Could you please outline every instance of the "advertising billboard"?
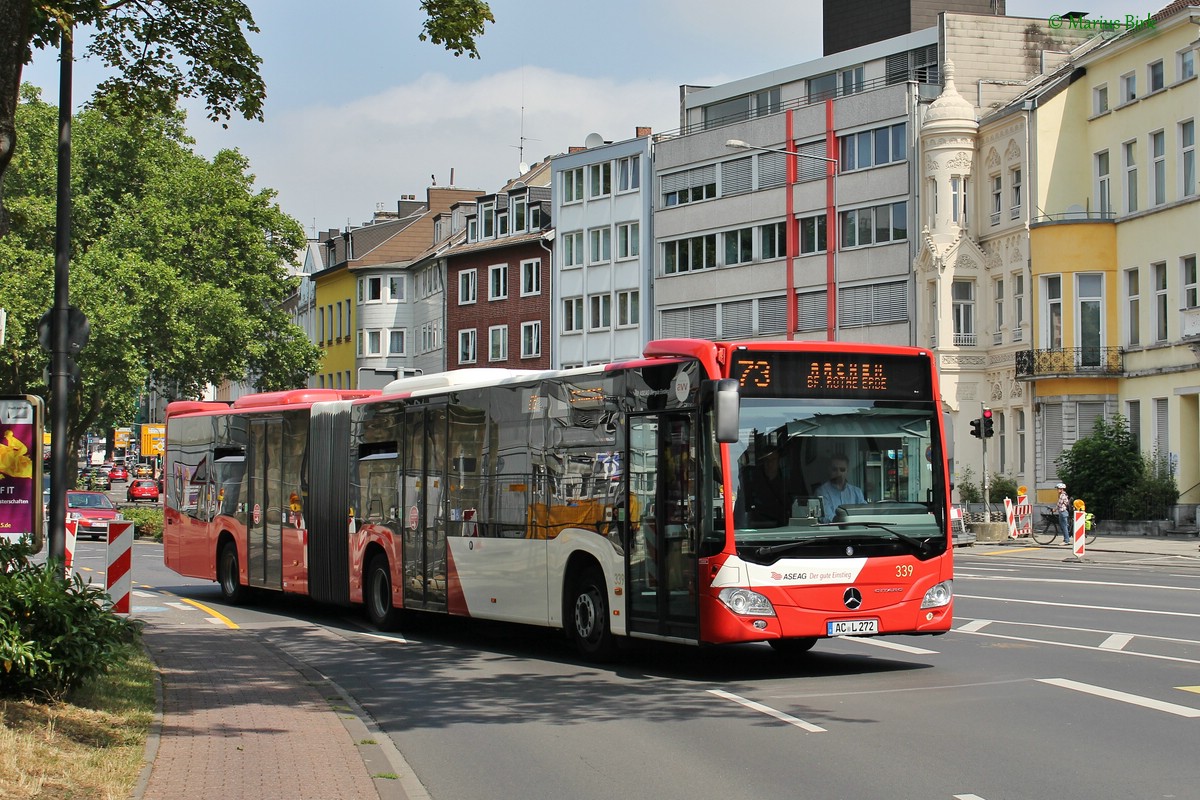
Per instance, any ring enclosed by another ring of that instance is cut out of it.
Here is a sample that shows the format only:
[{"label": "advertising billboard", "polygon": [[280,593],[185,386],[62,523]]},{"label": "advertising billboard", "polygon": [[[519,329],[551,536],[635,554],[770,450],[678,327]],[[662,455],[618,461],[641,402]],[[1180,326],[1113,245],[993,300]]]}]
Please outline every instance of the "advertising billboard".
[{"label": "advertising billboard", "polygon": [[41,453],[43,437],[43,406],[40,397],[28,395],[0,395],[0,538],[15,539],[28,534],[40,548],[43,526]]}]

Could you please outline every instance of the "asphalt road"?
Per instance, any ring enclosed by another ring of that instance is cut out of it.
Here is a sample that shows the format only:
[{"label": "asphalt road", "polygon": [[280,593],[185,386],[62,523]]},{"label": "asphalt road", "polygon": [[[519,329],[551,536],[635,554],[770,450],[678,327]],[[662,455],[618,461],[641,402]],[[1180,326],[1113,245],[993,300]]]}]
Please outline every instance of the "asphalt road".
[{"label": "asphalt road", "polygon": [[[665,798],[956,798],[960,800],[1195,797],[1195,748],[1200,719],[1200,568],[1130,561],[1117,555],[1075,563],[1042,554],[959,552],[957,562],[955,631],[941,637],[824,640],[806,657],[789,661],[760,645],[701,649],[638,645],[611,667],[581,663],[556,634],[542,630],[437,618],[417,620],[400,634],[373,633],[356,612],[275,597],[244,609],[223,606],[215,585],[183,579],[162,567],[160,546],[138,541],[134,553],[135,614],[205,614],[180,600],[191,599],[260,632],[349,691],[390,736],[434,800],[648,797]],[[102,570],[102,546],[82,543],[77,564],[83,571]]]}]

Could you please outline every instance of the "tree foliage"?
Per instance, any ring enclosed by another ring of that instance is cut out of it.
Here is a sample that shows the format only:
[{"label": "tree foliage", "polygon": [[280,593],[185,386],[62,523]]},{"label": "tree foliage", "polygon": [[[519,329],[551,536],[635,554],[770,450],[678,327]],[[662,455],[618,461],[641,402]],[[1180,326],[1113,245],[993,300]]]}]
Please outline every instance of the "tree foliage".
[{"label": "tree foliage", "polygon": [[1158,459],[1146,456],[1141,452],[1125,418],[1118,414],[1112,421],[1098,420],[1090,434],[1078,439],[1072,447],[1061,454],[1058,461],[1058,473],[1072,497],[1084,500],[1087,508],[1102,519],[1140,519],[1165,517],[1168,506],[1176,501],[1178,494],[1169,466]]},{"label": "tree foliage", "polygon": [[[74,441],[93,426],[111,427],[132,421],[140,393],[151,384],[170,397],[196,397],[205,385],[257,375],[258,387],[267,390],[301,385],[319,366],[319,352],[279,307],[298,285],[288,268],[305,242],[302,226],[279,209],[270,190],[255,191],[247,160],[235,151],[221,151],[210,161],[193,153],[180,114],[135,120],[92,108],[75,116],[72,178],[74,202],[70,288],[72,303],[90,319],[91,337],[78,358],[82,381],[69,400],[69,434]],[[0,274],[0,295],[9,311],[8,340],[0,358],[0,391],[48,394],[44,373],[50,359],[37,342],[37,323],[53,296],[55,177],[52,169],[57,113],[28,86],[17,117],[28,136],[10,169],[9,186],[13,226],[10,236],[0,238],[0,262],[10,266]]]},{"label": "tree foliage", "polygon": [[[152,117],[170,114],[181,97],[202,98],[211,121],[229,120],[236,113],[248,120],[261,119],[266,90],[260,74],[260,61],[245,36],[259,31],[247,6],[237,0],[0,0],[0,187],[16,145],[16,109],[23,65],[29,63],[35,50],[56,47],[78,27],[92,26],[96,32],[86,51],[75,56],[98,59],[113,75],[98,85],[94,105],[122,117]],[[483,34],[485,23],[495,21],[485,0],[420,0],[427,17],[418,39],[441,45],[455,54],[478,58],[475,38]],[[3,197],[0,193],[0,237],[8,231]]]}]

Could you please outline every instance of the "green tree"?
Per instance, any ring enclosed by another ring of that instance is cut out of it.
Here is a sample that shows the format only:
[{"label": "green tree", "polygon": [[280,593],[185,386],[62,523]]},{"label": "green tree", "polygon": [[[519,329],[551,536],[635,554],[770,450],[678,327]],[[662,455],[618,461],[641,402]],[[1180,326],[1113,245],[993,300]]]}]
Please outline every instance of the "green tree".
[{"label": "green tree", "polygon": [[1145,462],[1124,416],[1116,415],[1111,422],[1103,419],[1097,420],[1091,433],[1078,439],[1070,449],[1063,452],[1057,461],[1059,478],[1066,484],[1071,497],[1084,500],[1087,508],[1101,518],[1115,518],[1122,498],[1141,481],[1145,471]]},{"label": "green tree", "polygon": [[[202,97],[211,121],[229,120],[235,112],[248,120],[261,118],[266,89],[259,72],[261,61],[246,41],[246,34],[259,32],[246,3],[235,0],[0,0],[0,187],[15,151],[18,126],[16,116],[23,66],[31,61],[34,50],[59,47],[63,34],[83,25],[95,27],[95,35],[86,51],[76,56],[99,60],[114,73],[98,87],[94,103],[124,117],[169,115],[180,97]],[[486,23],[495,20],[485,0],[421,0],[420,6],[427,16],[418,39],[438,44],[455,54],[478,58],[475,38],[482,35]],[[3,196],[0,192],[0,237],[10,230]]]},{"label": "green tree", "polygon": [[[131,420],[141,391],[150,383],[169,396],[195,396],[207,384],[257,375],[257,387],[264,390],[297,386],[319,368],[320,353],[279,308],[298,283],[287,271],[305,241],[302,226],[279,209],[270,190],[255,191],[245,158],[235,151],[221,151],[210,161],[193,153],[180,115],[133,120],[90,108],[77,114],[73,125],[79,169],[73,171],[75,203],[71,269],[72,300],[91,322],[91,338],[78,358],[82,381],[70,398],[68,432],[74,442],[93,427],[109,428]],[[0,357],[0,390],[47,395],[44,371],[50,359],[36,340],[36,325],[53,293],[54,179],[44,164],[53,161],[57,112],[27,86],[17,119],[29,135],[10,168],[11,235],[0,239],[0,262],[11,266],[0,274],[0,295],[9,311],[8,342]]]}]

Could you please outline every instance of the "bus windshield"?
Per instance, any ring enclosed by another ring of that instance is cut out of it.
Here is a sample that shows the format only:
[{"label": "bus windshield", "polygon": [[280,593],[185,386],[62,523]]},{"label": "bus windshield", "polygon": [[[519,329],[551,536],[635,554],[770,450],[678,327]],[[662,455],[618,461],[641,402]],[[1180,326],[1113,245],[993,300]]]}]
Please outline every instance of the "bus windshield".
[{"label": "bus windshield", "polygon": [[943,472],[933,467],[943,457],[940,442],[934,441],[936,407],[928,402],[858,399],[742,398],[739,441],[730,445],[735,536],[739,550],[752,547],[760,554],[780,552],[807,542],[890,540],[933,553],[945,551]]}]

